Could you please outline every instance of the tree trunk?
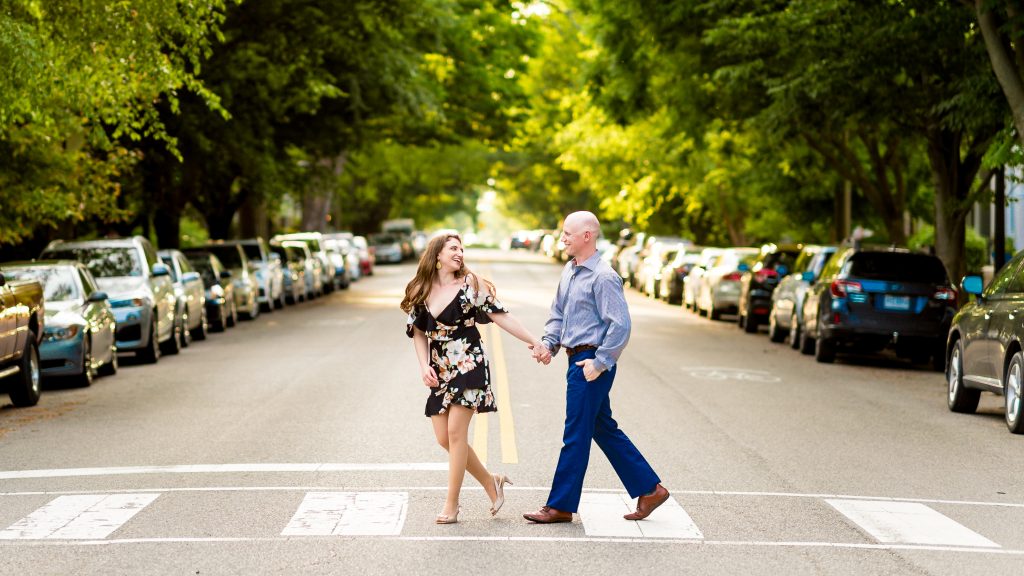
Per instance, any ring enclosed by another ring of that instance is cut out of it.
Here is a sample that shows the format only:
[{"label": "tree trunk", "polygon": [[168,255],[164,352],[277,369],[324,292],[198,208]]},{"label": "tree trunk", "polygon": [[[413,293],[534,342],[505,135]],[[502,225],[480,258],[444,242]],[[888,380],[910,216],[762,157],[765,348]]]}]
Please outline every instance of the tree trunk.
[{"label": "tree trunk", "polygon": [[[1016,64],[1016,60],[1008,41],[1002,36],[1000,29],[1003,23],[998,14],[987,7],[988,0],[975,0],[975,6],[979,24],[992,67],[1011,110],[1014,125],[1020,142],[1024,145],[1024,80],[1019,69]],[[1018,38],[1017,47],[1018,54],[1021,48]]]},{"label": "tree trunk", "polygon": [[156,212],[154,216],[154,227],[157,237],[157,241],[159,249],[175,249],[180,248],[180,209],[161,209]]},{"label": "tree trunk", "polygon": [[[963,135],[932,125],[927,132],[928,143],[927,150],[935,188],[935,254],[943,261],[951,281],[956,285],[966,272],[966,218],[973,203],[972,188],[981,163],[981,155],[988,144],[979,144],[977,140],[962,158]],[[982,142],[988,142],[986,135],[977,135],[977,139]]]}]

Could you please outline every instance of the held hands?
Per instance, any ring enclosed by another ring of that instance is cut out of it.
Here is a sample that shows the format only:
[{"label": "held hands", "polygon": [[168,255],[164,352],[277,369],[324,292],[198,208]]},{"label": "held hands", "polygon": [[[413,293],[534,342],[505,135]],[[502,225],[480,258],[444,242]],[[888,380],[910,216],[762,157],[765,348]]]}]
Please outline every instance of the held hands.
[{"label": "held hands", "polygon": [[550,350],[542,342],[538,341],[533,344],[528,345],[528,347],[532,352],[532,358],[537,362],[546,365],[550,363],[552,356]]},{"label": "held hands", "polygon": [[435,387],[439,386],[439,382],[435,372],[431,366],[427,365],[422,370],[422,379],[425,386],[430,387]]},{"label": "held hands", "polygon": [[585,379],[590,383],[599,377],[603,371],[599,371],[593,366],[594,360],[589,358],[576,363],[577,366],[582,366]]}]

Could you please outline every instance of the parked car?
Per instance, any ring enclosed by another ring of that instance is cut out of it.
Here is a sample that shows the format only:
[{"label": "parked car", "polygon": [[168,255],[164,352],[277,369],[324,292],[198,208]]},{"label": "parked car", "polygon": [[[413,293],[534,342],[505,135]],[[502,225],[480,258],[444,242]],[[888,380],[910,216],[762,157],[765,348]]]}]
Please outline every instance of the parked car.
[{"label": "parked car", "polygon": [[395,235],[381,233],[379,234],[370,234],[369,239],[370,245],[374,247],[375,251],[375,263],[400,263],[403,258],[401,242]]},{"label": "parked car", "polygon": [[305,267],[305,300],[309,300],[324,294],[322,278],[323,278],[321,264],[318,258],[314,257],[310,251],[308,244],[298,241],[283,241],[280,245],[296,249],[301,255],[301,259]]},{"label": "parked car", "polygon": [[[311,255],[317,259],[319,263],[317,267],[321,276],[320,281],[322,286],[320,292],[321,295],[325,293],[333,292],[335,288],[334,275],[328,272],[333,271],[333,265],[328,256],[323,243],[323,235],[319,232],[302,232],[278,235],[273,238],[279,241],[300,241],[306,244]],[[408,242],[408,249],[410,255],[412,251],[411,242]]]},{"label": "parked car", "polygon": [[345,271],[348,277],[349,282],[357,281],[362,275],[362,265],[359,250],[353,242],[354,236],[350,233],[344,232],[336,233],[324,234],[324,241],[328,249],[333,249],[340,253],[344,261]]},{"label": "parked car", "polygon": [[684,279],[683,294],[683,307],[694,311],[699,312],[697,304],[702,290],[704,276],[725,249],[721,248],[706,248],[701,251],[699,259],[696,265],[692,267],[690,271]]},{"label": "parked car", "polygon": [[368,240],[363,236],[352,236],[352,242],[358,251],[360,271],[361,275],[366,276],[371,276],[374,272],[373,268],[375,261],[375,249],[369,245]]},{"label": "parked car", "polygon": [[787,337],[792,348],[798,348],[800,329],[803,319],[802,314],[805,295],[810,286],[818,277],[826,262],[837,251],[835,246],[806,245],[802,250],[793,265],[792,272],[781,280],[772,293],[772,302],[768,320],[770,341],[781,342]]},{"label": "parked car", "polygon": [[41,380],[39,348],[45,327],[45,308],[42,285],[37,281],[8,281],[0,268],[0,387],[5,388],[14,406],[19,407],[35,406],[38,402],[41,392]]},{"label": "parked car", "polygon": [[345,289],[349,288],[352,280],[346,256],[339,241],[325,239],[323,242],[324,250],[328,257],[329,265],[327,269],[327,276],[335,288]]},{"label": "parked car", "polygon": [[768,322],[771,305],[771,297],[780,280],[791,272],[803,245],[769,243],[762,246],[758,257],[749,268],[744,270],[740,282],[740,294],[738,308],[738,325],[748,333],[755,333],[761,324]]},{"label": "parked car", "polygon": [[801,352],[813,353],[819,362],[833,362],[838,352],[851,345],[865,351],[877,351],[889,346],[895,348],[897,355],[922,363],[931,359],[937,369],[944,364],[946,339],[956,308],[957,294],[949,282],[943,263],[935,256],[898,249],[845,247],[836,252],[824,267],[819,279],[806,294],[803,312],[804,324],[801,331]]},{"label": "parked car", "polygon": [[284,307],[283,272],[279,261],[271,258],[267,242],[261,237],[233,241],[242,247],[250,264],[255,272],[255,276],[259,289],[257,299],[262,311],[269,312]]},{"label": "parked car", "polygon": [[225,268],[217,256],[210,252],[198,250],[191,250],[186,253],[188,261],[200,275],[202,280],[204,289],[205,312],[210,331],[223,332],[226,328],[236,326],[238,315],[231,272]]},{"label": "parked car", "polygon": [[738,311],[740,291],[740,281],[742,277],[741,265],[750,266],[759,254],[758,248],[728,248],[721,253],[702,277],[698,302],[698,310],[712,320],[718,320],[722,314],[734,314]]},{"label": "parked car", "polygon": [[236,242],[213,242],[196,249],[189,248],[183,251],[187,254],[198,252],[209,252],[215,255],[226,268],[231,272],[231,279],[233,286],[234,306],[241,318],[249,320],[255,319],[260,313],[259,293],[260,287],[255,272],[255,268],[250,262],[243,247]]},{"label": "parked car", "polygon": [[283,284],[286,303],[293,304],[306,299],[306,268],[305,255],[299,247],[289,246],[271,242],[270,247],[271,251],[281,260],[283,272]]},{"label": "parked car", "polygon": [[648,296],[655,298],[659,297],[662,270],[668,262],[675,258],[677,252],[684,249],[687,244],[681,238],[669,237],[657,237],[651,245],[647,254],[641,262],[637,272],[637,288]]},{"label": "parked car", "polygon": [[50,243],[42,252],[40,259],[71,259],[83,263],[94,276],[99,289],[107,293],[114,312],[117,326],[117,347],[119,352],[133,351],[141,362],[156,363],[161,353],[176,354],[180,349],[180,336],[176,331],[181,328],[175,320],[175,307],[176,299],[169,269],[159,258],[156,251],[148,240],[141,236],[125,238],[70,242],[59,240]]},{"label": "parked car", "polygon": [[700,262],[702,249],[697,247],[676,250],[675,256],[662,268],[660,275],[660,284],[657,291],[658,296],[670,304],[677,305],[683,303],[683,292],[686,278],[689,274]]},{"label": "parked car", "polygon": [[205,288],[200,273],[196,271],[182,252],[178,250],[162,250],[157,253],[170,270],[176,298],[176,316],[180,327],[178,331],[182,347],[188,346],[192,340],[205,340],[208,324],[205,302]]},{"label": "parked car", "polygon": [[522,249],[529,250],[533,249],[533,240],[531,231],[527,230],[519,230],[512,234],[509,241],[509,249]]},{"label": "parked car", "polygon": [[963,306],[953,319],[946,343],[947,406],[952,412],[973,413],[977,410],[982,390],[1004,396],[1005,421],[1009,431],[1015,434],[1024,434],[1024,347],[1024,325],[1018,317],[1024,298],[1024,251],[1020,251],[997,272],[988,287],[984,288],[981,276],[968,276],[962,280],[960,289],[976,298]]},{"label": "parked car", "polygon": [[107,298],[107,294],[99,289],[92,275],[83,264],[72,260],[55,261],[45,260],[33,262],[17,262],[3,265],[3,272],[7,280],[38,281],[43,287],[45,314],[45,326],[39,350],[41,373],[44,377],[65,376],[74,380],[79,386],[89,387],[97,375],[112,375],[118,371],[115,317]]}]

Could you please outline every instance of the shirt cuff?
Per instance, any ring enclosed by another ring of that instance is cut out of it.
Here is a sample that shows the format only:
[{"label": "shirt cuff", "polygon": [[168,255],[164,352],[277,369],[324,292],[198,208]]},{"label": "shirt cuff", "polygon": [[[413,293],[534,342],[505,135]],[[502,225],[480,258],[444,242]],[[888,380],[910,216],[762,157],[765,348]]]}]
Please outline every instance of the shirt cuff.
[{"label": "shirt cuff", "polygon": [[592,367],[599,372],[604,372],[609,368],[603,362],[595,358],[592,363]]}]

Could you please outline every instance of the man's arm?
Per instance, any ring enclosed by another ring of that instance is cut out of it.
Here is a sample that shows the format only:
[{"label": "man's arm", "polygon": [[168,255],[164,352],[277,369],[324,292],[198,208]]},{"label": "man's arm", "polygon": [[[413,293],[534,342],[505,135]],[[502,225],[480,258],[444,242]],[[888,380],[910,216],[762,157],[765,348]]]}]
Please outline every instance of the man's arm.
[{"label": "man's arm", "polygon": [[606,275],[598,279],[594,285],[594,295],[599,315],[608,327],[604,340],[600,344],[595,356],[593,368],[600,373],[614,366],[629,340],[631,329],[631,321],[621,282],[618,278]]},{"label": "man's arm", "polygon": [[541,340],[544,345],[549,349],[552,355],[557,354],[559,348],[563,322],[563,304],[560,300],[561,288],[561,280],[551,305],[550,315],[544,327],[544,334]]}]

